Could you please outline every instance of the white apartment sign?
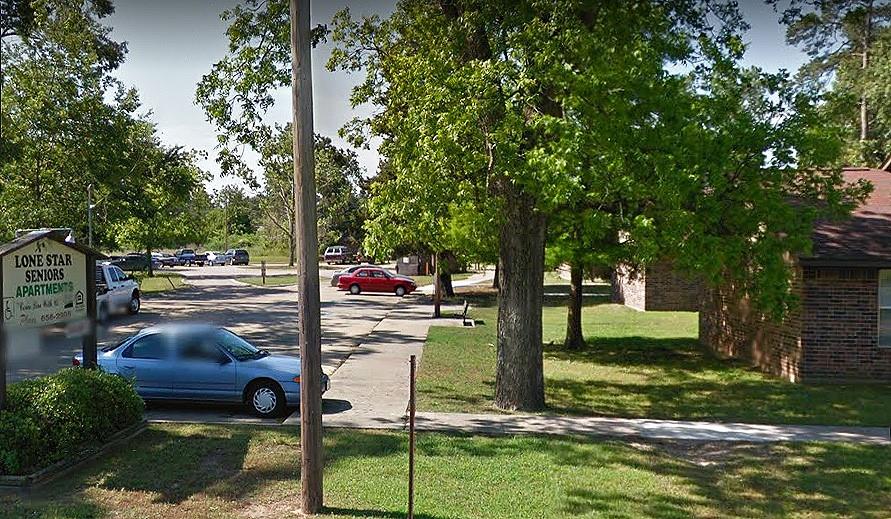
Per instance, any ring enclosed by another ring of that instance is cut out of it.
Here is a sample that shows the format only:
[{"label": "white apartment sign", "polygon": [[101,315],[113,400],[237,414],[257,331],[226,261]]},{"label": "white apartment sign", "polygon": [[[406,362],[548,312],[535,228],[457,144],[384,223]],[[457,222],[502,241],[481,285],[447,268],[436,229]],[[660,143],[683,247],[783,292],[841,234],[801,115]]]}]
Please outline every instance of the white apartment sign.
[{"label": "white apartment sign", "polygon": [[7,329],[34,328],[87,319],[87,297],[86,254],[51,239],[42,238],[2,257],[2,308],[4,325]]}]

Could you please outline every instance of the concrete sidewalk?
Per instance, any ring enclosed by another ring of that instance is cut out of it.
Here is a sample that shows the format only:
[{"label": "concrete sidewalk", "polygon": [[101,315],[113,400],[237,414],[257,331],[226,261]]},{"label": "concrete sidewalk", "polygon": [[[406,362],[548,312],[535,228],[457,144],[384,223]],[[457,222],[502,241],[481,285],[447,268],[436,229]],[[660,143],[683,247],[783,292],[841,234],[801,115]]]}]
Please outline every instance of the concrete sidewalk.
[{"label": "concrete sidewalk", "polygon": [[891,445],[888,427],[851,427],[796,425],[771,425],[736,423],[715,423],[711,422],[593,417],[566,417],[560,416],[445,413],[417,413],[416,418],[416,429],[424,431],[440,431],[496,435],[538,434],[644,438],[704,441],[767,442],[824,441]]},{"label": "concrete sidewalk", "polygon": [[[404,426],[409,392],[410,356],[415,354],[419,362],[430,325],[445,326],[462,326],[461,319],[431,319],[432,308],[421,301],[407,298],[399,303],[385,318],[378,323],[362,343],[354,349],[349,357],[331,376],[331,389],[324,396],[326,412],[323,416],[325,427],[364,428],[368,429],[387,428],[399,429]],[[299,412],[295,412],[284,421],[286,425],[299,424]],[[457,307],[443,306],[443,314],[460,311]]]}]

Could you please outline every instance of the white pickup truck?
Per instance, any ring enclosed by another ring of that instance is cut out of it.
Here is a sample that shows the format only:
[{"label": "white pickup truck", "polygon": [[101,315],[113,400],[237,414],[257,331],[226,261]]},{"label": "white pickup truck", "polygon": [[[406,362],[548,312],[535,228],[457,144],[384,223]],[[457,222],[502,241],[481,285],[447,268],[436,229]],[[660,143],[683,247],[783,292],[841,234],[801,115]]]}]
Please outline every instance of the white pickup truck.
[{"label": "white pickup truck", "polygon": [[126,274],[118,267],[107,262],[96,264],[97,303],[97,319],[101,322],[106,321],[111,314],[124,311],[132,315],[139,312],[141,305],[141,296],[139,284],[132,276]]}]

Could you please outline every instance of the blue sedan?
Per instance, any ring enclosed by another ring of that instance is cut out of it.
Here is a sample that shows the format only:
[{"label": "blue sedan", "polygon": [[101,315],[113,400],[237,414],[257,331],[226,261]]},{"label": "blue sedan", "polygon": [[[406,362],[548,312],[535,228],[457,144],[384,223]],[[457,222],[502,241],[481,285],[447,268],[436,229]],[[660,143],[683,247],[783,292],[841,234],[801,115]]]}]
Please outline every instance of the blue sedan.
[{"label": "blue sedan", "polygon": [[[224,328],[208,325],[188,325],[178,324],[147,328],[115,345],[104,348],[98,354],[98,364],[102,370],[135,380],[137,392],[146,400],[178,400],[246,403],[259,417],[271,417],[280,415],[288,405],[298,405],[300,398],[300,358],[295,356],[273,355],[266,351],[255,347],[234,333]],[[330,388],[329,376],[323,374],[321,383],[322,394]],[[77,354],[73,361],[74,365],[81,365],[83,355]]]}]

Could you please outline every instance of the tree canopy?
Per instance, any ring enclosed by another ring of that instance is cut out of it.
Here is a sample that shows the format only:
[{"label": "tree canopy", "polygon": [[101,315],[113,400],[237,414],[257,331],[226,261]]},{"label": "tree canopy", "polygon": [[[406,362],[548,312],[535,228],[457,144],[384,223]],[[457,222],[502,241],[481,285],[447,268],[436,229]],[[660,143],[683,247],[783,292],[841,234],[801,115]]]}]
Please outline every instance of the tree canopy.
[{"label": "tree canopy", "polygon": [[100,22],[114,11],[108,0],[94,0],[85,2],[2,0],[0,22],[0,82],[2,89],[0,120],[0,241],[11,237],[17,228],[50,227],[72,227],[81,238],[87,235],[87,186],[94,185],[94,243],[112,248],[124,244],[143,248],[167,243],[179,210],[201,185],[192,154],[161,145],[155,127],[141,109],[136,90],[127,88],[110,73],[124,60],[126,46],[109,39],[110,28]]},{"label": "tree canopy", "polygon": [[805,51],[810,59],[799,71],[799,79],[808,87],[828,91],[825,109],[834,122],[845,128],[846,158],[853,165],[877,165],[887,158],[891,145],[891,83],[888,79],[891,75],[891,2],[884,0],[842,0],[826,1],[804,0],[769,0],[782,14],[781,21],[787,25],[787,41]]},{"label": "tree canopy", "polygon": [[[498,215],[502,277],[499,306],[496,402],[501,407],[535,409],[543,405],[541,362],[541,294],[545,228],[560,223],[563,214],[590,215],[590,235],[622,235],[623,256],[645,263],[666,255],[677,256],[680,266],[701,271],[712,281],[735,279],[766,309],[780,314],[792,301],[783,253],[807,251],[812,220],[849,209],[867,187],[845,188],[837,171],[838,135],[823,126],[814,98],[793,89],[789,78],[740,67],[744,22],[732,4],[633,1],[585,6],[577,2],[427,2],[405,0],[389,18],[370,17],[355,21],[345,9],[334,18],[332,39],[337,45],[328,67],[365,72],[364,81],[354,89],[352,102],[377,106],[371,117],[357,119],[346,127],[357,145],[376,135],[395,176],[371,201],[409,218],[419,235],[440,240],[452,204],[480,202]],[[377,222],[397,230],[404,220],[380,218]]]}]

